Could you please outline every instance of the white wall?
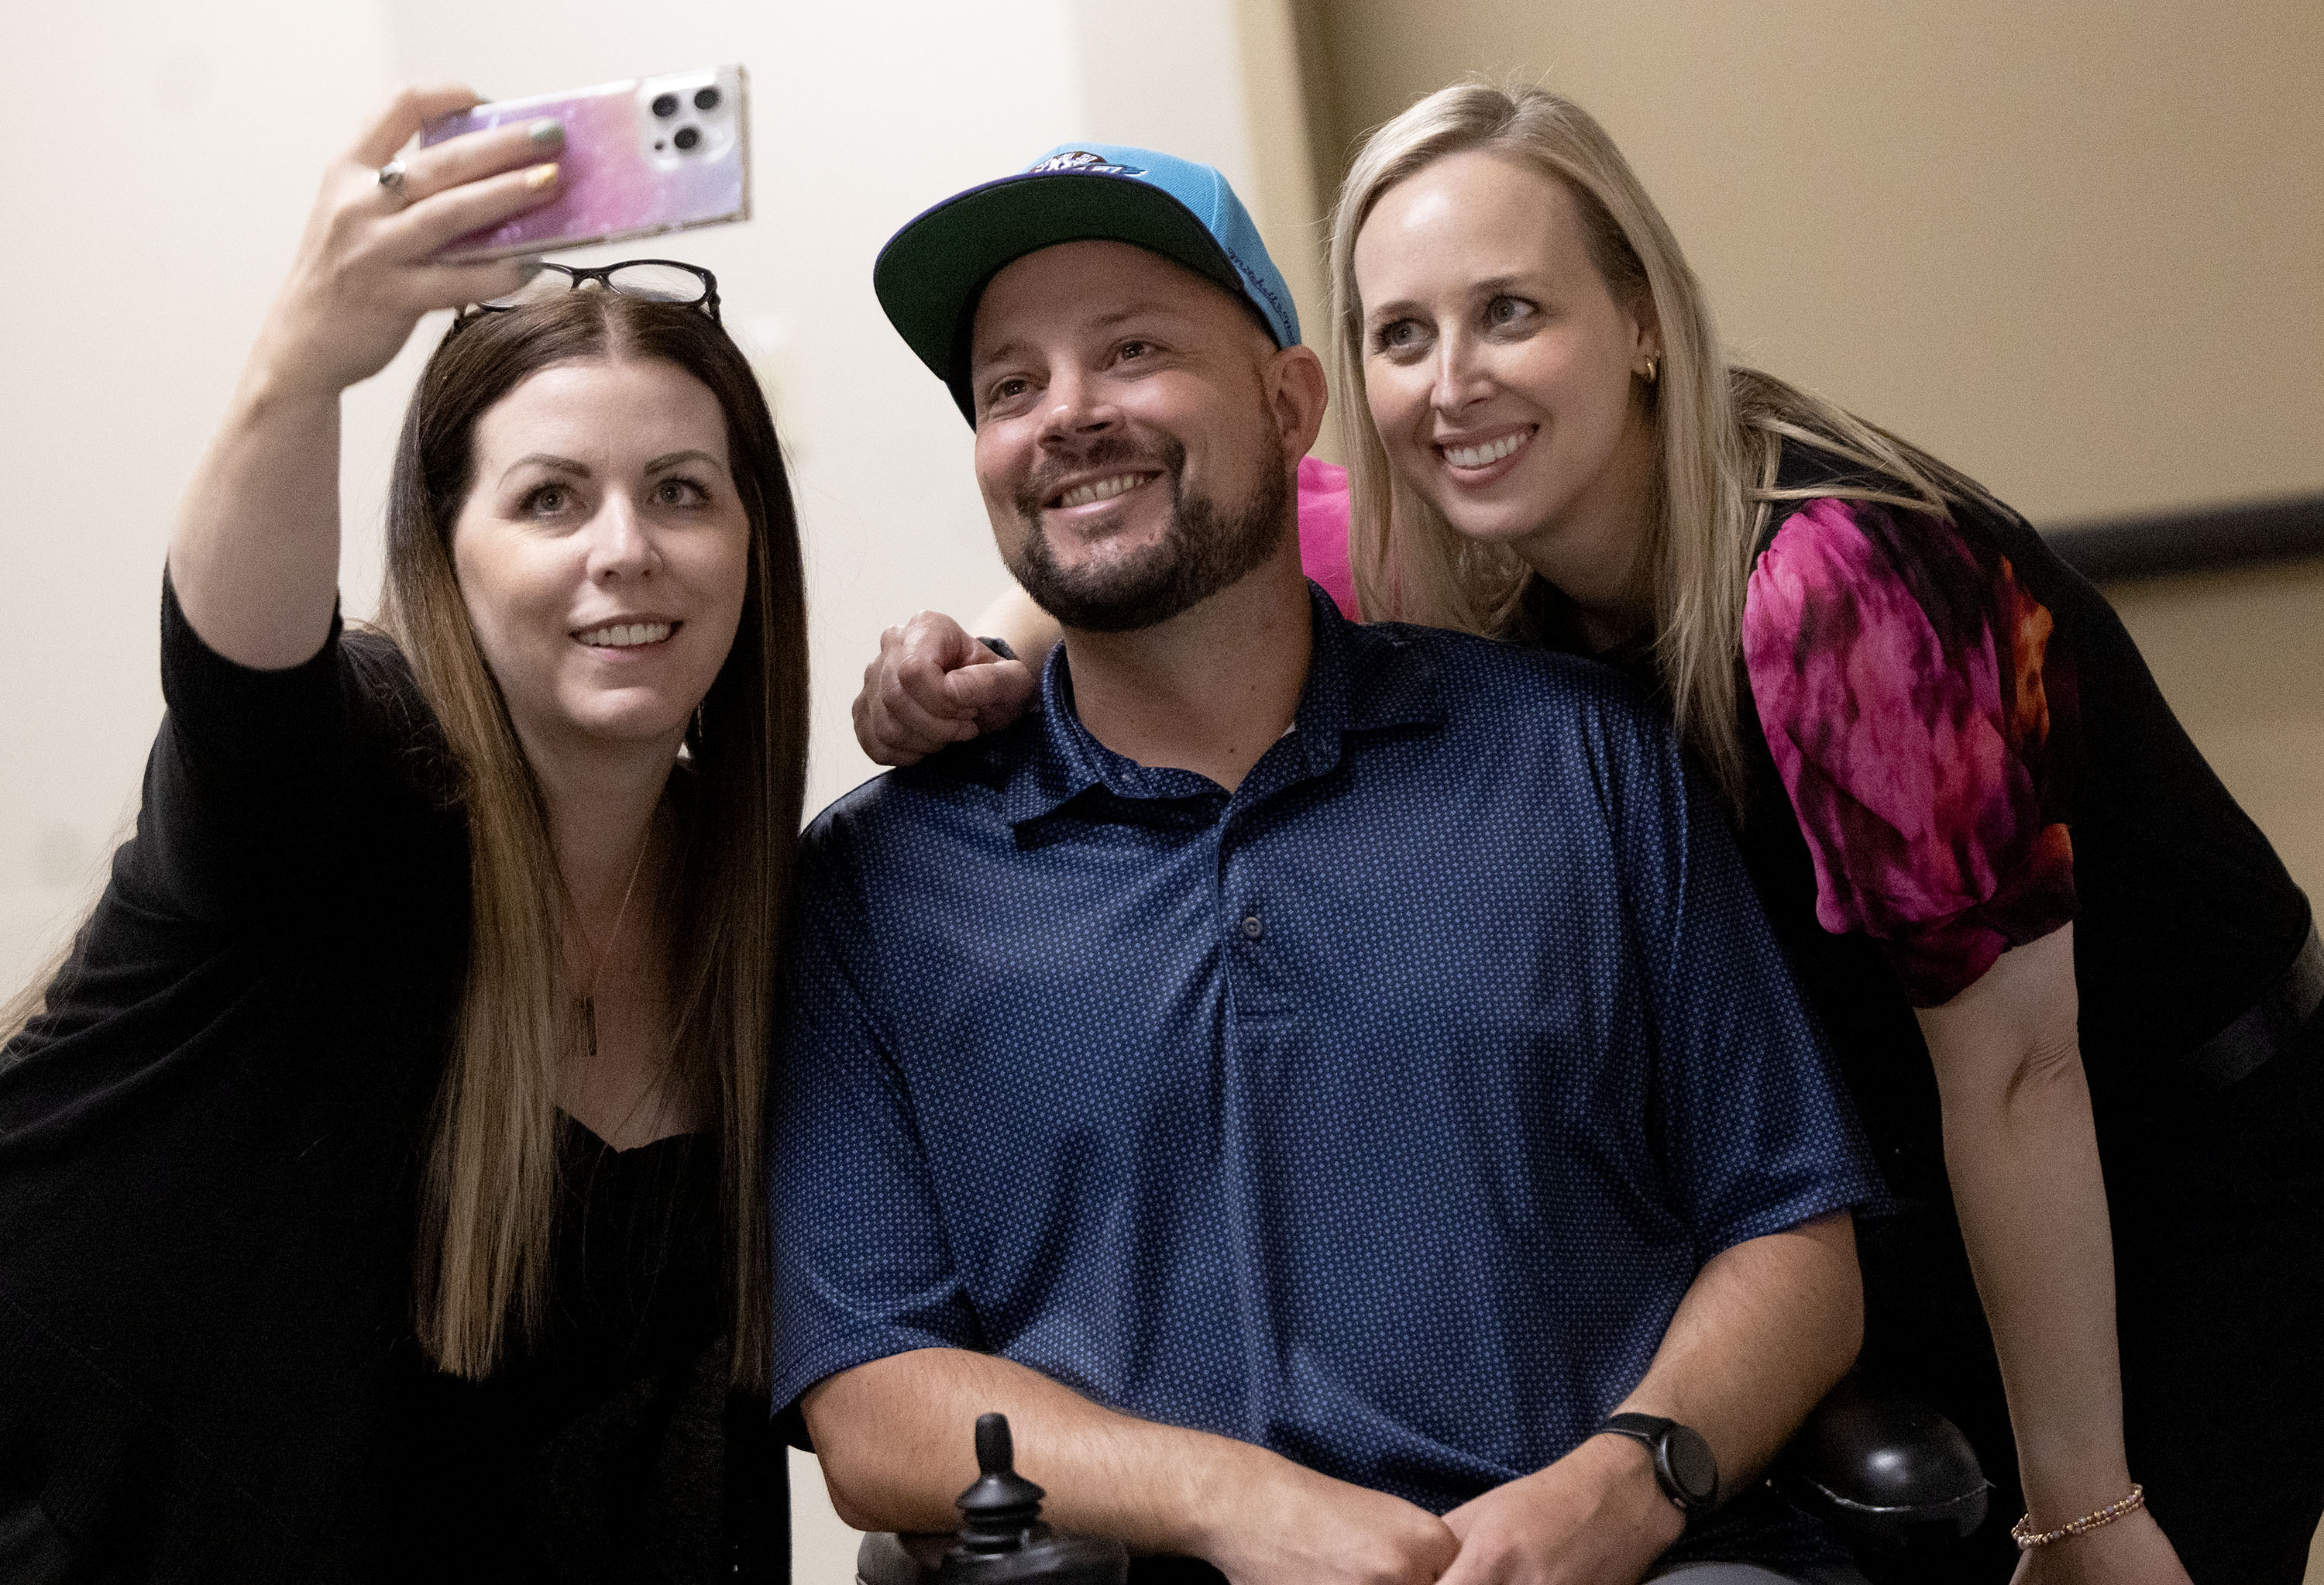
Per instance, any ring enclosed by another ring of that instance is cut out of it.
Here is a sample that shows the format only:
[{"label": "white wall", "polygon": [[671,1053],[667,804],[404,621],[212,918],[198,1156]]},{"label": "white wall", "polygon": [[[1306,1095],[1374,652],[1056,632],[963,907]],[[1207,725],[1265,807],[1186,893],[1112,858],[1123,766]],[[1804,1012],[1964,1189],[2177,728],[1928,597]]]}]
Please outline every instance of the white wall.
[{"label": "white wall", "polygon": [[[763,0],[702,0],[682,10],[595,0],[478,5],[472,0],[230,0],[198,7],[128,0],[69,5],[8,0],[0,72],[0,213],[10,217],[11,277],[0,293],[0,986],[20,983],[91,896],[115,838],[134,809],[139,772],[161,711],[154,649],[160,571],[174,500],[214,421],[295,243],[325,157],[346,143],[394,80],[459,79],[502,97],[737,59],[752,69],[756,219],[672,240],[667,251],[717,272],[729,322],[767,380],[789,456],[808,554],[816,716],[809,803],[815,808],[873,770],[853,747],[845,708],[881,627],[924,606],[975,611],[1004,580],[969,473],[969,434],[946,395],[889,330],[870,290],[877,245],[926,205],[1069,138],[1156,144],[1221,164],[1250,198],[1255,175],[1233,0],[1184,0],[1166,30],[1126,0],[896,0],[876,8]],[[378,598],[381,509],[394,428],[441,319],[428,322],[396,364],[346,399],[344,608],[367,615]],[[798,1579],[809,1585],[849,1578],[853,1538],[830,1516],[811,1460],[798,1460]]]},{"label": "white wall", "polygon": [[48,935],[80,900],[135,797],[137,777],[161,706],[154,655],[160,573],[171,506],[204,440],[285,262],[327,150],[352,134],[352,106],[379,99],[388,82],[383,17],[365,5],[251,6],[230,31],[212,25],[192,8],[137,0],[97,5],[9,5],[0,65],[0,205],[13,260],[0,301],[0,983],[28,974]]}]

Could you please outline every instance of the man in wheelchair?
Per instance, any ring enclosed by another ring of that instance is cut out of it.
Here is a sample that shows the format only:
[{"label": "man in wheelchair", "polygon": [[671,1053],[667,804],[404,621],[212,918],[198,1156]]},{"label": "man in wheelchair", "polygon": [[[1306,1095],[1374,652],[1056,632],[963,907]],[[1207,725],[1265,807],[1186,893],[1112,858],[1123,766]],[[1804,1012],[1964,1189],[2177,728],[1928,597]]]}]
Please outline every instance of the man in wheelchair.
[{"label": "man in wheelchair", "polygon": [[1291,480],[1323,416],[1323,376],[1253,227],[1217,172],[1140,150],[1074,149],[929,210],[888,244],[876,278],[890,317],[975,425],[975,468],[1003,559],[1065,631],[1022,721],[859,788],[807,834],[774,1152],[775,1402],[798,1407],[843,1518],[866,1530],[946,1529],[979,1412],[1004,1410],[1055,1523],[1212,1563],[1241,1585],[1336,1581],[1856,1581],[1844,1550],[1758,1476],[1855,1358],[1862,1318],[1851,1216],[1881,1194],[1842,1090],[1758,911],[1720,816],[1653,710],[1609,670],[1443,632],[1348,623],[1299,575]]}]

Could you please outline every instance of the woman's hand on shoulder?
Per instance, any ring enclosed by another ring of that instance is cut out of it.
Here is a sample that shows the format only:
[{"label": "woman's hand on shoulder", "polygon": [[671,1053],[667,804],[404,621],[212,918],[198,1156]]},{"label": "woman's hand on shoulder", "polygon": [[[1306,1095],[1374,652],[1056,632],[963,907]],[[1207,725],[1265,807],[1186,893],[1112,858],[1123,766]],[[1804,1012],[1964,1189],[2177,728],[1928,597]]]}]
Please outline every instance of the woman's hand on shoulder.
[{"label": "woman's hand on shoulder", "polygon": [[977,640],[948,615],[925,611],[881,633],[880,653],[866,668],[863,687],[853,703],[853,718],[860,746],[876,763],[908,766],[953,743],[967,741],[1014,721],[1029,703],[1037,682],[1029,666],[1006,658]]},{"label": "woman's hand on shoulder", "polygon": [[264,391],[312,397],[332,395],[376,373],[397,355],[423,312],[503,297],[521,287],[531,268],[521,260],[449,264],[433,257],[445,244],[542,203],[556,195],[562,136],[520,124],[467,134],[411,153],[399,185],[383,186],[378,173],[429,120],[471,107],[478,97],[465,88],[402,88],[354,145],[329,166],[287,281],[271,310],[253,357],[252,374]]}]

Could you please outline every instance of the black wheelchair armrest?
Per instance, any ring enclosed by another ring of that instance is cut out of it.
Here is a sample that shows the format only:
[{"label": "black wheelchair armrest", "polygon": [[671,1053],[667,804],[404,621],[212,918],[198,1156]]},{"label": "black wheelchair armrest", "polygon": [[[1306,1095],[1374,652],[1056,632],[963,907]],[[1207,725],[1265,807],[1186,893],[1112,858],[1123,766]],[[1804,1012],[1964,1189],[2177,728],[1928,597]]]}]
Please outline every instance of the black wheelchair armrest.
[{"label": "black wheelchair armrest", "polygon": [[918,1534],[905,1535],[889,1533],[867,1533],[859,1546],[856,1571],[858,1585],[922,1585],[936,1579],[943,1554],[954,1543],[953,1535]]},{"label": "black wheelchair armrest", "polygon": [[[941,1574],[941,1559],[955,1539],[950,1535],[874,1534],[866,1534],[859,1546],[856,1568],[857,1585],[936,1585]],[[1130,1561],[1129,1585],[1226,1585],[1223,1575],[1200,1559],[1171,1556],[1141,1556]]]},{"label": "black wheelchair armrest", "polygon": [[1939,1551],[1968,1538],[1985,1519],[1990,1488],[1973,1448],[1956,1426],[1927,1405],[1851,1374],[1829,1394],[1779,1456],[1769,1477],[1777,1488],[1849,1544],[1877,1553]]}]

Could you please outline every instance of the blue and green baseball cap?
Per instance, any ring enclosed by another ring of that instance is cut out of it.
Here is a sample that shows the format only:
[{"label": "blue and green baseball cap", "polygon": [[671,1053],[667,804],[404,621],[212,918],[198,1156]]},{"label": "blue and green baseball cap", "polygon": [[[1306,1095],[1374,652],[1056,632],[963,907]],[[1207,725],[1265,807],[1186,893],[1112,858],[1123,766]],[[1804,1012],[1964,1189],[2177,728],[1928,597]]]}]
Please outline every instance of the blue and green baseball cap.
[{"label": "blue and green baseball cap", "polygon": [[991,278],[1010,263],[1048,246],[1080,240],[1113,240],[1144,247],[1184,265],[1250,304],[1279,347],[1299,343],[1300,332],[1292,297],[1250,216],[1222,174],[1211,166],[1139,148],[1076,143],[1052,149],[1021,172],[967,189],[933,207],[903,226],[882,248],[874,266],[874,290],[891,322],[919,359],[946,382],[964,416],[973,422],[973,403],[966,375],[968,334],[975,306]]}]

